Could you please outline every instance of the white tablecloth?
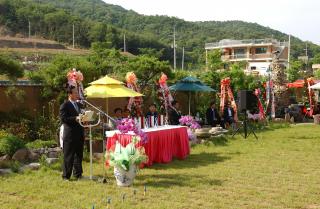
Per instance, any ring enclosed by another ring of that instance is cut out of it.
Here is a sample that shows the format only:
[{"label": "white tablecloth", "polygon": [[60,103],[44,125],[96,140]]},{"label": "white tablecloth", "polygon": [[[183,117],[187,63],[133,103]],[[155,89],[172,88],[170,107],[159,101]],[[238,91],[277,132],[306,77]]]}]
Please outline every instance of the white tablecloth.
[{"label": "white tablecloth", "polygon": [[[152,132],[161,130],[165,130],[179,128],[184,126],[176,125],[166,125],[164,126],[155,127],[144,129],[141,130],[144,132]],[[120,133],[120,131],[118,130],[114,130],[112,131],[106,131],[106,137],[110,137],[114,136],[115,133]],[[131,131],[126,134],[130,134],[134,135],[135,134]]]}]

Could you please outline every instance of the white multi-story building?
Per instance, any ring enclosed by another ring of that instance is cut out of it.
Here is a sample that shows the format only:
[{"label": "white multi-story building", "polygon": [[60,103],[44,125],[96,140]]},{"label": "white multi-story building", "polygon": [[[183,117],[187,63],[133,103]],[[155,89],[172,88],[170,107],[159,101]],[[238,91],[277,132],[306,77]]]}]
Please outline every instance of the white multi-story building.
[{"label": "white multi-story building", "polygon": [[288,62],[288,42],[280,42],[274,39],[258,39],[236,40],[225,39],[215,43],[205,43],[206,56],[210,50],[220,49],[222,53],[221,60],[229,62],[233,62],[246,61],[247,65],[245,71],[248,73],[255,73],[261,75],[266,75],[269,67],[274,57],[274,53],[277,52],[277,57],[281,63],[287,66]]}]

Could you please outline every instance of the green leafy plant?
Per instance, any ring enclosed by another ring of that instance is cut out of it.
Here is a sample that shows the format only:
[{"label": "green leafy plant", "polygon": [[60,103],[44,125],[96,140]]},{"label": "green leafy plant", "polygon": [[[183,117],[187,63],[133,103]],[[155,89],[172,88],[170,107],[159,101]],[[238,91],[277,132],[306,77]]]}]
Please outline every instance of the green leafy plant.
[{"label": "green leafy plant", "polygon": [[6,137],[8,137],[10,135],[7,131],[3,130],[0,130],[0,139]]},{"label": "green leafy plant", "polygon": [[47,161],[46,162],[47,156],[43,154],[44,155],[41,155],[40,159],[39,157],[39,162],[42,168],[43,167],[49,167],[49,165]]},{"label": "green leafy plant", "polygon": [[0,154],[3,155],[7,154],[11,156],[19,149],[20,149],[25,147],[25,143],[19,138],[15,136],[11,135],[1,138],[0,139]]},{"label": "green leafy plant", "polygon": [[12,161],[10,164],[10,168],[12,172],[17,173],[20,171],[21,163],[17,161]]},{"label": "green leafy plant", "polygon": [[87,148],[84,148],[83,155],[83,161],[88,162],[90,161],[90,153]]},{"label": "green leafy plant", "polygon": [[35,141],[27,143],[26,146],[28,148],[38,149],[39,148],[52,147],[57,145],[58,144],[54,141],[50,140],[51,141],[36,140]]},{"label": "green leafy plant", "polygon": [[29,134],[30,128],[29,130],[30,121],[26,119],[21,119],[21,121],[19,122],[12,122],[6,123],[4,128],[6,128],[7,132],[19,138],[25,140],[23,141],[28,141],[29,139]]}]

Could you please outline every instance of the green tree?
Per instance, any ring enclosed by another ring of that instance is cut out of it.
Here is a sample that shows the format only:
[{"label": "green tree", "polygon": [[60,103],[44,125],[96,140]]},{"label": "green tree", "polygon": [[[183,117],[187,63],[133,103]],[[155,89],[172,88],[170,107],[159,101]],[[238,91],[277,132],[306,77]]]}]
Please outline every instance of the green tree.
[{"label": "green tree", "polygon": [[209,51],[207,57],[208,55],[208,69],[211,70],[217,70],[223,68],[224,63],[222,62],[221,58],[221,54],[220,50],[216,49],[218,50]]},{"label": "green tree", "polygon": [[139,79],[141,90],[142,90],[148,86],[148,85],[152,85],[159,76],[160,78],[161,72],[162,72],[169,76],[173,76],[171,74],[171,68],[168,62],[164,61],[159,61],[157,58],[144,55],[142,55],[129,60],[127,71],[134,71],[136,75]]},{"label": "green tree", "polygon": [[86,58],[78,57],[72,57],[64,54],[56,56],[50,64],[42,67],[39,71],[35,72],[29,74],[29,76],[32,80],[43,83],[44,87],[42,91],[42,96],[47,99],[52,99],[59,98],[57,99],[60,103],[65,97],[65,91],[64,86],[67,81],[67,72],[74,68],[81,71],[83,73],[84,79],[83,84],[86,85],[87,83],[92,81],[99,76],[93,64],[89,62]]},{"label": "green tree", "polygon": [[300,60],[293,60],[290,64],[290,68],[287,70],[288,78],[289,81],[292,82],[298,79],[301,75],[300,71],[304,68],[304,63]]},{"label": "green tree", "polygon": [[20,63],[12,59],[9,56],[2,54],[0,56],[0,74],[5,75],[12,79],[20,77],[24,76],[23,75],[23,69]]},{"label": "green tree", "polygon": [[159,50],[152,48],[139,48],[139,52],[142,54],[147,55],[153,57],[155,57],[159,59],[163,56],[164,49]]},{"label": "green tree", "polygon": [[311,64],[320,64],[320,53],[316,54],[313,58],[312,57]]}]

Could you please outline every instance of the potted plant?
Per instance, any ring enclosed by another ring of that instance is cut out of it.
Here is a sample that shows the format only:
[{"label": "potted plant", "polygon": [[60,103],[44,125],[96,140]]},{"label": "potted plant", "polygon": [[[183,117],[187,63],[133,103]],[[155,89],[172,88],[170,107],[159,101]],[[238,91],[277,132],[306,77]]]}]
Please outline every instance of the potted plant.
[{"label": "potted plant", "polygon": [[121,133],[133,132],[136,134],[132,138],[131,142],[125,146],[123,146],[117,141],[114,147],[106,151],[106,166],[114,166],[114,173],[118,186],[131,186],[136,175],[136,172],[140,164],[147,161],[147,157],[144,148],[142,144],[146,142],[145,134],[140,130],[139,130],[134,122],[134,120],[126,118],[126,119],[121,120],[117,127]]}]

